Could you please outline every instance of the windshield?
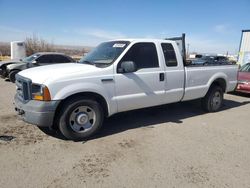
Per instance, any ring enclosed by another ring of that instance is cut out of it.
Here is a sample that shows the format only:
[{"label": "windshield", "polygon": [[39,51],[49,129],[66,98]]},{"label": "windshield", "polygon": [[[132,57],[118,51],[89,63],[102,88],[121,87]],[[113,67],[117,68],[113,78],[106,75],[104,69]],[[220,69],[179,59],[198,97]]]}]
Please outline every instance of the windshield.
[{"label": "windshield", "polygon": [[110,42],[106,42],[102,43],[89,53],[80,60],[79,63],[90,64],[97,65],[95,66],[100,66],[104,65],[106,66],[112,64],[126,48],[128,46],[129,42],[127,41],[112,41]]},{"label": "windshield", "polygon": [[37,53],[35,54],[34,54],[25,58],[22,59],[22,61],[27,62],[28,62],[28,63],[33,61],[34,60],[41,55]]}]

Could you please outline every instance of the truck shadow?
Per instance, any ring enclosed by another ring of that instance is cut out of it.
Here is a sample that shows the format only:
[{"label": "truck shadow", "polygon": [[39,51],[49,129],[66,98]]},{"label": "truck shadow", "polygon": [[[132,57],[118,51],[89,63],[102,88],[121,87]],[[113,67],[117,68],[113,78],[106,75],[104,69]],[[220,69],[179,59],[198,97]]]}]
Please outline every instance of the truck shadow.
[{"label": "truck shadow", "polygon": [[[184,119],[204,114],[206,113],[201,108],[200,99],[195,101],[189,101],[180,103],[176,103],[155,107],[144,109],[127,112],[122,113],[115,115],[111,117],[105,121],[103,127],[97,135],[91,139],[94,139],[107,136],[125,131],[132,129],[145,127],[146,128],[153,128],[154,125],[158,124],[171,122],[179,124],[182,124]],[[225,99],[223,106],[221,110],[222,111],[234,108],[245,105],[250,103],[250,101],[238,102],[230,100]]]},{"label": "truck shadow", "polygon": [[250,97],[250,93],[242,93],[234,91],[235,92],[230,92],[229,94],[243,97],[248,97],[249,98]]},{"label": "truck shadow", "polygon": [[[184,119],[204,114],[206,113],[201,108],[200,100],[196,100],[194,101],[190,101],[165,105],[154,107],[137,110],[121,113],[115,115],[105,120],[103,126],[99,132],[88,140],[98,139],[99,138],[104,137],[123,132],[129,130],[139,128],[153,128],[153,126],[158,124],[171,122],[179,124],[182,124]],[[250,101],[238,102],[230,100],[224,99],[224,103],[221,111],[222,111],[234,108],[245,105],[250,103]],[[61,139],[65,139],[60,133],[56,133],[52,131],[46,130],[41,130],[51,136]]]}]

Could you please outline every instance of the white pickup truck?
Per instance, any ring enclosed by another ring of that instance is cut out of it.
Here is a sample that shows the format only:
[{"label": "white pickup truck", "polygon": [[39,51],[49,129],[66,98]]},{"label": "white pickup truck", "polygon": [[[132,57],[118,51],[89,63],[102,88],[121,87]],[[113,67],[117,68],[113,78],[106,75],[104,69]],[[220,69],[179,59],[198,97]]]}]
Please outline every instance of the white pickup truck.
[{"label": "white pickup truck", "polygon": [[16,76],[16,81],[17,91],[15,97],[15,109],[22,118],[27,122],[43,127],[49,127],[58,128],[67,139],[78,140],[84,139],[94,134],[102,125],[103,119],[117,113],[142,108],[165,104],[202,98],[202,107],[208,112],[214,112],[219,110],[223,101],[223,93],[235,90],[237,82],[237,66],[233,65],[207,66],[185,66],[183,62],[183,58],[176,42],[169,40],[143,39],[125,39],[121,40],[115,40],[102,43],[86,56],[81,59],[79,63],[59,64],[33,68],[19,72]]}]

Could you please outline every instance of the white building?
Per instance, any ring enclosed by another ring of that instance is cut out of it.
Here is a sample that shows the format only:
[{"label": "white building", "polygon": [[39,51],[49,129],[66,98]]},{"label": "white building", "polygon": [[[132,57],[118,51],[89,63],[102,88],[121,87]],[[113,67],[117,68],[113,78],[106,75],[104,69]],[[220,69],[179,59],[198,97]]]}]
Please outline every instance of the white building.
[{"label": "white building", "polygon": [[249,62],[250,62],[250,29],[248,30],[242,30],[241,40],[240,43],[239,52],[238,63],[241,65],[243,65]]},{"label": "white building", "polygon": [[25,43],[22,41],[14,41],[12,42],[11,43],[11,59],[21,59],[25,57],[26,57],[26,50]]}]

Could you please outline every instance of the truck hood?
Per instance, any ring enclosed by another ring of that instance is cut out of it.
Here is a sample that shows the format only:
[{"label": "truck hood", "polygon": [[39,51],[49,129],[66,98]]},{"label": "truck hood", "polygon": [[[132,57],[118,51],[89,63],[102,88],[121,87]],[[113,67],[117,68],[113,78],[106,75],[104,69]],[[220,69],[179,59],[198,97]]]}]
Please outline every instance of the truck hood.
[{"label": "truck hood", "polygon": [[57,79],[66,77],[70,75],[74,76],[80,75],[86,75],[87,73],[91,73],[96,72],[101,69],[93,65],[84,64],[76,63],[65,63],[63,64],[49,65],[37,67],[29,69],[24,70],[18,73],[20,75],[27,78],[31,79],[33,83],[37,83],[42,84],[49,79]]}]

